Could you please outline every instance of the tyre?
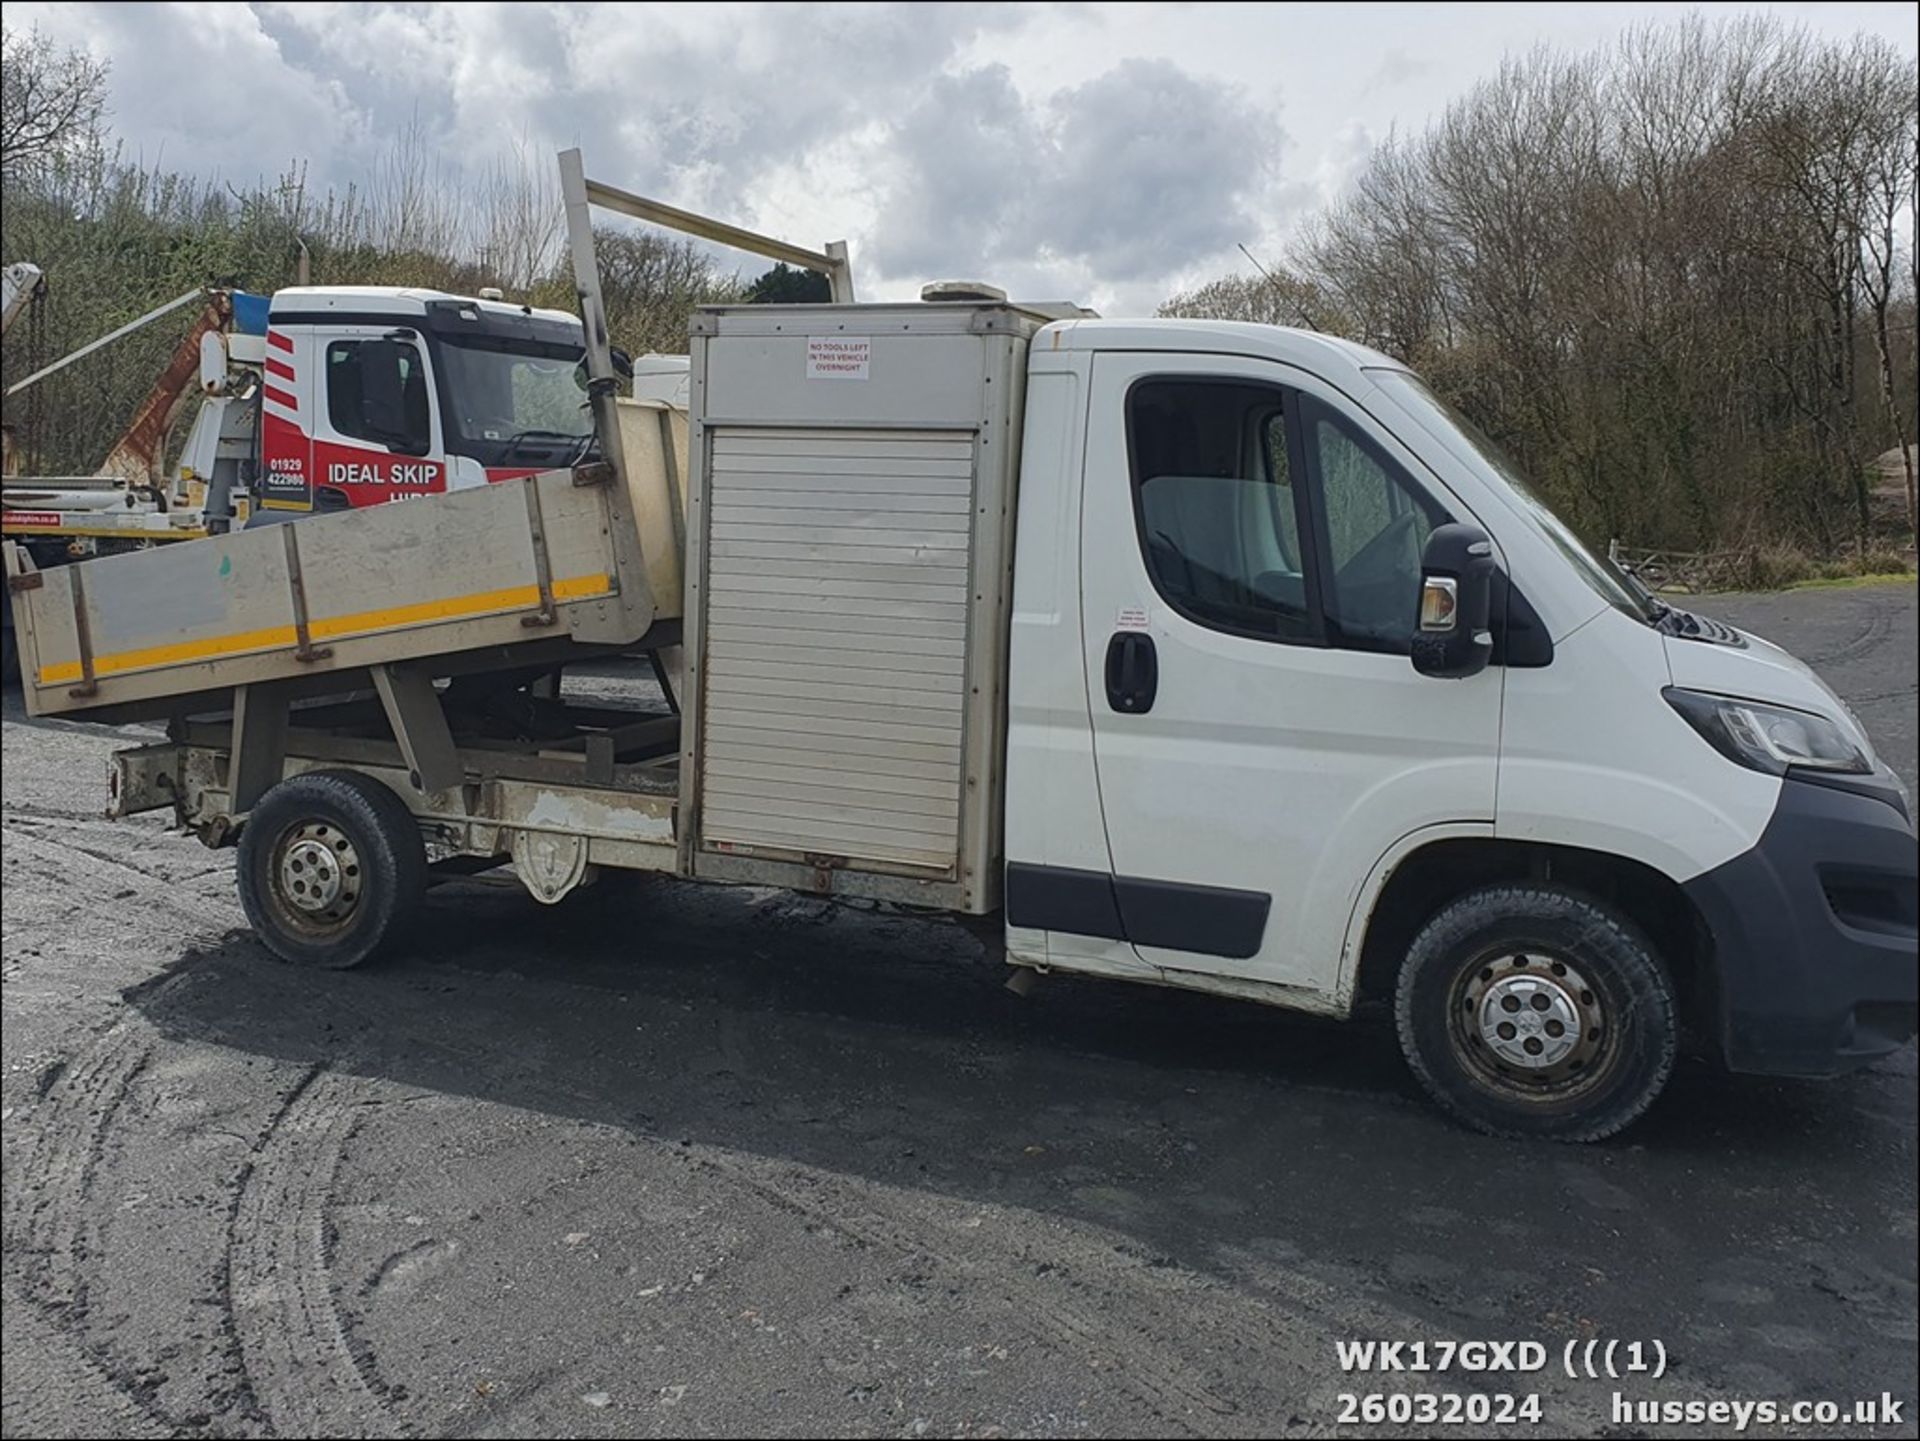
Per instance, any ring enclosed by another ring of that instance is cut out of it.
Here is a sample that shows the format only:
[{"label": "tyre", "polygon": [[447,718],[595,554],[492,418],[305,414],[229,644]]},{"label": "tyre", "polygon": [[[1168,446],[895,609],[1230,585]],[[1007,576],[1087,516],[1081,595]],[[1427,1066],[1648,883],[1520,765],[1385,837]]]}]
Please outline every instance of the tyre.
[{"label": "tyre", "polygon": [[1401,1048],[1412,1070],[1435,1101],[1458,1120],[1490,1135],[1578,1142],[1602,1139],[1626,1127],[1648,1108],[1669,1079],[1677,1047],[1678,1019],[1671,981],[1649,941],[1627,917],[1594,899],[1551,886],[1510,884],[1471,892],[1439,910],[1414,939],[1399,975],[1394,1007]]},{"label": "tyre", "polygon": [[274,954],[293,964],[338,969],[359,965],[404,934],[420,907],[427,879],[424,847],[418,825],[398,795],[380,783],[357,772],[328,770],[304,773],[273,786],[252,811],[241,830],[237,861],[240,898],[253,930]]}]

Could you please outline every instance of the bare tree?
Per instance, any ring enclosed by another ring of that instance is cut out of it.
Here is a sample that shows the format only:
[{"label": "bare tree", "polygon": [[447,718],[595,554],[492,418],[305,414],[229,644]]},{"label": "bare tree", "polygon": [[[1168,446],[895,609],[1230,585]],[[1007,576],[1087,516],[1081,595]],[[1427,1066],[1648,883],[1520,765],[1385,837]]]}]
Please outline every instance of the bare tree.
[{"label": "bare tree", "polygon": [[689,317],[697,305],[735,300],[742,294],[739,280],[718,274],[708,252],[694,240],[668,236],[656,231],[606,227],[595,230],[595,242],[602,292],[614,338],[635,351],[685,352]]},{"label": "bare tree", "polygon": [[1314,322],[1405,358],[1520,458],[1539,486],[1595,539],[1688,548],[1793,544],[1828,553],[1847,541],[1858,554],[1903,543],[1871,507],[1866,458],[1914,435],[1914,199],[1915,67],[1882,39],[1823,40],[1760,16],[1713,24],[1696,18],[1629,31],[1617,44],[1574,58],[1543,49],[1509,60],[1416,137],[1391,137],[1371,154],[1346,194],[1308,226],[1275,271],[1285,286],[1233,275],[1169,300],[1165,311],[1293,322],[1295,296],[1310,297]]},{"label": "bare tree", "polygon": [[14,181],[96,144],[106,109],[107,64],[79,48],[61,48],[36,27],[23,35],[16,31],[0,32],[0,174],[0,179]]},{"label": "bare tree", "polygon": [[524,292],[552,268],[558,251],[564,216],[555,171],[550,161],[538,154],[524,134],[490,167],[478,190],[476,225],[478,260],[504,288]]},{"label": "bare tree", "polygon": [[1176,295],[1158,308],[1161,316],[1221,319],[1314,329],[1347,329],[1333,314],[1328,298],[1311,281],[1283,268],[1252,277],[1230,276],[1212,281],[1194,290]]},{"label": "bare tree", "polygon": [[377,164],[365,207],[369,242],[391,254],[448,255],[460,249],[465,227],[464,202],[457,179],[444,165],[416,110]]},{"label": "bare tree", "polygon": [[1920,204],[1920,114],[1906,103],[1916,90],[1915,67],[1888,65],[1881,74],[1886,86],[1880,91],[1870,142],[1864,153],[1865,169],[1858,182],[1870,202],[1861,231],[1864,251],[1861,279],[1871,315],[1882,402],[1898,453],[1902,473],[1908,530],[1920,529],[1920,515],[1916,511],[1916,471],[1906,418],[1910,398],[1898,394],[1891,319],[1904,278],[1899,255],[1900,223],[1903,216],[1911,220]]}]

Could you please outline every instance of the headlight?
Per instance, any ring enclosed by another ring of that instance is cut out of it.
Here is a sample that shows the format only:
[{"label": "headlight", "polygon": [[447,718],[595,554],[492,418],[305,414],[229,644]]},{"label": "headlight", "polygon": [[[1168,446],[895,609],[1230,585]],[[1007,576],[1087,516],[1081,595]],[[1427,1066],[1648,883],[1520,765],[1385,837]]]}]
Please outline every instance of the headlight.
[{"label": "headlight", "polygon": [[1872,772],[1871,758],[1831,718],[1781,706],[1670,687],[1662,691],[1667,700],[1714,748],[1739,764],[1777,776],[1793,767],[1859,774]]}]

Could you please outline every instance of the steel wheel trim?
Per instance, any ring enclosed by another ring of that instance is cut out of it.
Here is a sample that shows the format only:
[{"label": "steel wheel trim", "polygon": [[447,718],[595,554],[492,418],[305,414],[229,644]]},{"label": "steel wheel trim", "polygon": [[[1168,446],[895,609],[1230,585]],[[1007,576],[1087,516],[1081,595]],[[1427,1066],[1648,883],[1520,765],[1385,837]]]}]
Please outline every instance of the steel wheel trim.
[{"label": "steel wheel trim", "polygon": [[1478,1082],[1504,1094],[1532,1099],[1556,1099],[1590,1090],[1604,1078],[1616,1053],[1613,1023],[1602,995],[1567,958],[1547,950],[1531,949],[1494,952],[1463,968],[1451,991],[1448,1035],[1456,1057]]},{"label": "steel wheel trim", "polygon": [[271,862],[271,888],[276,907],[295,928],[311,932],[333,932],[348,923],[356,912],[363,887],[362,862],[350,838],[336,823],[314,820],[299,823],[284,832],[274,846]]}]

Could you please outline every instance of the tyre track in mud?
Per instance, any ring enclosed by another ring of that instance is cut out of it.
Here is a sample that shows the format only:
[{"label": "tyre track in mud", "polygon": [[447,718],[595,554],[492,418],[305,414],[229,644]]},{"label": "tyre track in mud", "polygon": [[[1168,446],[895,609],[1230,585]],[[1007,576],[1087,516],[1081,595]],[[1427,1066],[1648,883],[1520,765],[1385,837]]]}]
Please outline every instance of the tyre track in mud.
[{"label": "tyre track in mud", "polygon": [[73,1416],[85,1416],[94,1430],[117,1437],[171,1437],[182,1429],[144,1398],[142,1387],[117,1375],[98,1359],[81,1339],[55,1326],[36,1304],[6,1285],[0,1299],[5,1351],[11,1356],[32,1353],[59,1358],[56,1368],[10,1377],[0,1402],[0,1427],[8,1436],[51,1436],[67,1426]]},{"label": "tyre track in mud", "polygon": [[1811,648],[1799,658],[1815,668],[1830,666],[1866,655],[1881,646],[1889,637],[1892,627],[1891,617],[1884,611],[1876,609],[1869,611],[1857,630],[1851,637],[1830,647]]},{"label": "tyre track in mud", "polygon": [[[47,1062],[41,1069],[31,1127],[10,1127],[10,1137],[29,1133],[24,1155],[10,1155],[5,1181],[3,1230],[10,1266],[26,1260],[29,1283],[25,1294],[53,1310],[84,1313],[87,1285],[79,1264],[87,1255],[82,1233],[88,1228],[89,1193],[111,1123],[137,1078],[151,1062],[155,1040],[146,1022],[122,1016],[76,1053]],[[176,947],[182,938],[179,926],[156,921],[154,910],[194,923],[197,935],[231,926],[231,919],[172,890],[168,878],[15,825],[10,817],[0,828],[10,863],[62,887],[75,881],[106,895],[114,884],[144,905],[125,908],[123,927]],[[156,996],[180,984],[183,978],[175,973],[152,984]]]},{"label": "tyre track in mud", "polygon": [[[1274,1317],[1257,1303],[1174,1264],[1084,1235],[1054,1236],[1045,1255],[1018,1241],[991,1264],[943,1241],[941,1223],[894,1213],[874,1189],[848,1186],[827,1173],[793,1168],[774,1181],[722,1156],[684,1155],[682,1163],[803,1222],[811,1234],[837,1238],[857,1249],[891,1255],[936,1271],[925,1282],[949,1282],[992,1300],[1004,1319],[1052,1355],[1087,1367],[1128,1394],[1154,1426],[1146,1435],[1232,1436],[1260,1423],[1257,1407],[1229,1397],[1184,1356],[1182,1324],[1199,1291],[1213,1322],[1224,1302],[1237,1314],[1220,1329],[1257,1354],[1249,1374],[1329,1371],[1330,1355],[1290,1354],[1275,1334]],[[1393,1335],[1413,1328],[1408,1316],[1360,1297],[1337,1298],[1330,1288],[1289,1286],[1283,1305],[1315,1334]],[[994,1226],[1017,1229],[1019,1217],[990,1206]],[[1034,1282],[1012,1285],[1008,1259]]]},{"label": "tyre track in mud", "polygon": [[[242,1322],[241,1341],[257,1395],[278,1395],[290,1380],[299,1401],[266,1408],[277,1431],[321,1425],[325,1412],[308,1410],[305,1401],[324,1399],[314,1379],[323,1375],[341,1391],[356,1390],[366,1407],[378,1406],[387,1390],[332,1298],[313,1198],[328,1188],[354,1124],[341,1113],[361,1103],[344,1095],[340,1081],[315,1070],[295,1089],[261,1141],[265,1165],[257,1159],[241,1190],[263,1201],[236,1207],[234,1271],[229,1305]],[[816,1171],[791,1171],[777,1185],[730,1159],[668,1149],[679,1163],[808,1227],[865,1250],[935,1267],[974,1294],[988,1296],[1008,1322],[1053,1354],[1101,1358],[1100,1373],[1124,1389],[1161,1426],[1197,1436],[1224,1434],[1221,1419],[1241,1414],[1241,1405],[1196,1382],[1166,1355],[1176,1351],[1177,1324],[1156,1325],[1121,1308],[1125,1326],[1100,1319],[1097,1302],[1079,1307],[1012,1284],[990,1265],[936,1239],[937,1225],[887,1212],[868,1191]],[[1077,1238],[1069,1244],[1093,1252],[1101,1270],[1116,1268],[1141,1289],[1167,1290],[1150,1263],[1108,1252],[1096,1242]],[[251,1278],[295,1276],[275,1294],[284,1327],[265,1320],[272,1307],[245,1308]],[[299,1236],[263,1241],[246,1217],[256,1211],[262,1221],[279,1214],[284,1229]],[[318,1357],[289,1358],[281,1341],[282,1332],[316,1340]],[[435,972],[483,983],[499,981],[498,975],[448,962],[435,965]],[[724,1026],[719,1049],[736,1069],[747,1069],[746,1057]],[[555,980],[560,988],[598,995],[597,986]],[[1264,1318],[1249,1307],[1246,1322],[1256,1327]],[[1176,1321],[1159,1306],[1156,1321]]]},{"label": "tyre track in mud", "polygon": [[[858,1250],[879,1252],[939,1268],[942,1278],[994,1299],[1004,1319],[1052,1354],[1089,1368],[1130,1395],[1154,1425],[1138,1434],[1214,1437],[1269,1431],[1271,1418],[1254,1395],[1240,1401],[1224,1394],[1217,1362],[1210,1377],[1192,1361],[1190,1312],[1198,1307],[1239,1352],[1232,1359],[1236,1373],[1284,1388],[1286,1375],[1302,1375],[1321,1395],[1295,1393],[1295,1404],[1334,1413],[1334,1392],[1344,1384],[1327,1337],[1422,1337],[1430,1342],[1467,1340],[1470,1336],[1366,1294],[1242,1252],[1221,1257],[1222,1269],[1253,1294],[1201,1276],[1182,1265],[1084,1234],[1051,1235],[1045,1253],[1018,1238],[1021,1216],[990,1205],[993,1224],[1014,1233],[1011,1252],[996,1253],[990,1263],[942,1241],[942,1223],[895,1213],[877,1189],[851,1186],[829,1173],[791,1168],[772,1180],[725,1156],[675,1151],[682,1164],[803,1222],[811,1234],[837,1236]],[[1527,1378],[1527,1388],[1543,1395],[1561,1423],[1603,1426],[1608,1416],[1590,1395],[1548,1373]],[[1422,1377],[1384,1374],[1366,1378],[1365,1390],[1419,1390]],[[1466,1377],[1465,1387],[1497,1389],[1498,1378]],[[1012,1286],[1009,1259],[1033,1282]],[[1703,1396],[1720,1396],[1719,1388],[1702,1385]],[[1288,1343],[1295,1332],[1313,1341]]]},{"label": "tyre track in mud", "polygon": [[[154,1370],[120,1355],[108,1341],[90,1335],[95,1281],[104,1262],[103,1219],[112,1212],[102,1174],[117,1136],[114,1125],[156,1057],[156,1037],[146,1021],[123,1014],[78,1049],[41,1063],[31,1107],[10,1117],[4,1185],[0,1190],[0,1234],[5,1240],[5,1267],[16,1302],[36,1315],[22,1332],[57,1337],[150,1426],[171,1433],[183,1424],[158,1405]],[[8,863],[7,884],[38,887],[49,893],[116,897],[115,928],[123,942],[176,948],[184,936],[210,939],[231,928],[232,918],[179,892],[170,878],[48,833],[97,822],[96,816],[27,813],[10,804],[0,826]],[[156,996],[180,985],[185,978],[173,973],[150,983]],[[10,984],[28,960],[11,949],[4,968]]]},{"label": "tyre track in mud", "polygon": [[392,1412],[368,1348],[351,1337],[332,1284],[330,1199],[346,1147],[359,1123],[359,1102],[350,1082],[317,1063],[300,1076],[274,1111],[241,1168],[227,1220],[221,1296],[249,1396],[274,1433],[285,1436],[355,1435],[392,1437],[412,1434]]},{"label": "tyre track in mud", "polygon": [[[359,1120],[355,1084],[315,1064],[288,1088],[227,1183],[224,1254],[210,1261],[220,1343],[205,1361],[209,1408],[274,1435],[410,1435],[392,1413],[369,1350],[350,1337],[335,1299],[330,1264],[331,1222],[326,1211],[343,1152]],[[32,1305],[52,1331],[65,1337],[150,1421],[169,1430],[191,1425],[156,1404],[155,1384],[109,1342],[90,1338],[94,1281],[109,1260],[100,1222],[113,1211],[104,1194],[116,1121],[162,1050],[144,1021],[119,1022],[77,1057],[47,1067],[26,1154],[9,1157],[4,1196],[6,1267],[21,1303]],[[149,1002],[192,982],[192,973],[179,973],[148,988]]]},{"label": "tyre track in mud", "polygon": [[[93,1271],[102,1254],[97,1182],[114,1121],[153,1056],[151,1038],[141,1023],[122,1020],[72,1060],[53,1063],[42,1071],[27,1144],[10,1146],[0,1198],[0,1236],[4,1236],[5,1268],[19,1304],[31,1306],[49,1331],[65,1339],[142,1416],[170,1431],[178,1424],[155,1405],[149,1385],[105,1343],[88,1338]],[[13,1137],[26,1128],[16,1124],[8,1128]]]},{"label": "tyre track in mud", "polygon": [[[406,1435],[390,1415],[370,1355],[350,1342],[333,1298],[328,1262],[327,1197],[356,1118],[351,1084],[314,1066],[290,1088],[227,1183],[226,1252],[211,1265],[223,1355],[206,1358],[209,1409],[275,1435]],[[194,1425],[161,1409],[152,1383],[110,1344],[88,1336],[94,1280],[106,1258],[100,1224],[113,1208],[102,1194],[116,1120],[157,1057],[172,1049],[144,1019],[122,1018],[77,1053],[43,1066],[31,1115],[28,1146],[18,1155],[10,1145],[4,1192],[6,1263],[19,1303],[32,1307],[50,1333],[65,1338],[159,1435]],[[74,886],[117,899],[115,914],[124,939],[170,953],[184,944],[219,945],[240,921],[239,908],[181,890],[181,878],[72,834],[110,824],[93,817],[23,816],[10,808],[3,828],[14,880]],[[197,973],[183,969],[143,985],[142,1002],[150,1014],[194,982]],[[297,986],[285,998],[294,1005],[315,1003]]]},{"label": "tyre track in mud", "polygon": [[696,1156],[686,1160],[691,1169],[751,1195],[764,1204],[802,1220],[814,1231],[840,1236],[859,1249],[884,1252],[908,1260],[931,1261],[954,1280],[991,1295],[1008,1320],[1051,1351],[1075,1351],[1084,1363],[1090,1354],[1106,1361],[1101,1372],[1123,1387],[1163,1427],[1176,1427],[1193,1436],[1221,1435],[1220,1426],[1209,1418],[1234,1416],[1241,1407],[1193,1381],[1163,1359],[1164,1339],[1151,1334],[1143,1317],[1128,1317],[1134,1337],[1086,1312],[1028,1289],[1015,1289],[989,1267],[938,1241],[931,1228],[888,1214],[876,1207],[877,1196],[868,1191],[855,1195],[823,1175],[795,1170],[785,1174],[779,1187],[720,1157]]},{"label": "tyre track in mud", "polygon": [[[778,1186],[728,1156],[682,1154],[685,1163],[801,1220],[810,1231],[841,1235],[859,1248],[931,1261],[953,1279],[992,1299],[1009,1320],[1050,1351],[1102,1356],[1105,1371],[1160,1423],[1200,1437],[1220,1434],[1214,1418],[1235,1416],[1240,1406],[1194,1380],[1165,1356],[1177,1349],[1137,1314],[1130,1316],[1130,1335],[1090,1311],[1044,1292],[1054,1284],[1009,1286],[1009,1277],[940,1240],[936,1226],[894,1214],[883,1207],[879,1188],[853,1188],[820,1171],[796,1168],[785,1171]],[[736,1074],[751,1074],[753,1068],[730,1015],[722,1018],[716,1041],[721,1055]],[[1109,1252],[1102,1263],[1130,1272],[1134,1268]]]},{"label": "tyre track in mud", "polygon": [[[50,892],[115,901],[111,911],[116,929],[146,931],[176,950],[182,941],[218,941],[244,919],[237,902],[228,905],[181,889],[182,878],[143,866],[137,860],[105,848],[93,849],[76,840],[9,816],[0,822],[0,838],[8,851],[9,869],[25,869]],[[152,907],[193,923],[196,929],[183,933],[178,927],[154,923],[147,910]],[[8,885],[21,883],[10,875]]]},{"label": "tyre track in mud", "polygon": [[152,1042],[140,1023],[123,1021],[110,1028],[94,1045],[70,1061],[53,1063],[42,1071],[32,1133],[23,1155],[10,1157],[4,1185],[4,1233],[9,1267],[18,1272],[25,1294],[59,1318],[84,1319],[89,1294],[84,1262],[98,1253],[96,1218],[90,1215],[93,1186],[111,1125],[133,1084],[151,1061]]}]

